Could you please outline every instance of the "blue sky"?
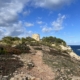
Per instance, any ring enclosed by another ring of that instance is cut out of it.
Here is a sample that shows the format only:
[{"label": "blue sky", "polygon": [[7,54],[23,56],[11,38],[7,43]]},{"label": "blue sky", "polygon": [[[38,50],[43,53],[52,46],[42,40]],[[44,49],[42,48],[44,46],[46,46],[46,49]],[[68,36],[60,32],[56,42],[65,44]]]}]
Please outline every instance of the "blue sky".
[{"label": "blue sky", "polygon": [[79,38],[80,30],[80,0],[0,0],[0,39],[4,37],[5,36],[12,36],[25,37],[30,36],[35,33],[36,33],[40,34],[41,38],[44,36],[51,36],[55,37],[54,36],[62,39],[66,41],[68,45],[80,45],[80,36]]}]

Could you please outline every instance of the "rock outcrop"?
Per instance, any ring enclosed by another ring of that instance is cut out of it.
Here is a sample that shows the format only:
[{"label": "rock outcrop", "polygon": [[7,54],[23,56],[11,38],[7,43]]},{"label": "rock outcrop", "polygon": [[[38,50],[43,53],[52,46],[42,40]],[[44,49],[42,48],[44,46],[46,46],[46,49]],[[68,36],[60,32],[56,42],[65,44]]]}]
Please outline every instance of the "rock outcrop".
[{"label": "rock outcrop", "polygon": [[80,56],[79,56],[72,50],[70,46],[66,46],[60,45],[60,46],[62,50],[66,50],[71,57],[76,59],[79,60],[80,60]]}]

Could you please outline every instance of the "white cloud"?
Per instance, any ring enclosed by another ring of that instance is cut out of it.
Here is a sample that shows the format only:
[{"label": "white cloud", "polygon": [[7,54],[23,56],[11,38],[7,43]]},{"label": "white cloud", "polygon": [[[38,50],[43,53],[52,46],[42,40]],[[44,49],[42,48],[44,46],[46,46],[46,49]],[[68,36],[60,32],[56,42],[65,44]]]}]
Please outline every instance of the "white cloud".
[{"label": "white cloud", "polygon": [[63,22],[66,17],[65,15],[58,14],[58,16],[57,20],[56,20],[51,23],[51,27],[47,27],[47,23],[45,26],[41,26],[42,30],[42,32],[49,32],[54,31],[58,31],[63,29]]},{"label": "white cloud", "polygon": [[[27,31],[26,30],[24,26],[24,23],[23,22],[19,20],[19,13],[22,13],[24,8],[27,4],[29,0],[0,0],[0,38],[4,37],[5,36],[14,36],[27,35],[26,33],[30,33]],[[28,12],[24,12],[24,14],[29,14],[30,12],[29,10]]]},{"label": "white cloud", "polygon": [[43,24],[43,21],[37,21],[37,24]]},{"label": "white cloud", "polygon": [[25,37],[32,36],[33,32],[31,31],[25,31],[24,34],[23,34],[18,37]]},{"label": "white cloud", "polygon": [[5,36],[13,36],[24,37],[31,36],[32,35],[32,31],[27,31],[22,22],[20,20],[17,24],[13,24],[13,27],[8,26],[10,27],[0,27],[0,39]]},{"label": "white cloud", "polygon": [[51,27],[47,27],[47,25],[41,26],[42,28],[42,32],[44,32],[44,33],[52,31],[52,28]]},{"label": "white cloud", "polygon": [[[23,9],[25,5],[23,4],[25,4],[25,0],[21,1],[22,0],[13,0],[15,1],[11,0],[6,0],[8,1],[4,0],[5,1],[0,1],[0,26],[3,26],[1,27],[6,26],[6,27],[13,24],[14,23],[18,22],[18,16],[19,18],[18,13],[22,12]],[[27,2],[27,1],[26,0],[26,2]]]},{"label": "white cloud", "polygon": [[76,1],[74,0],[29,0],[31,1],[31,5],[37,7],[42,7],[52,9],[56,9],[62,7],[62,6],[71,4],[73,1]]},{"label": "white cloud", "polygon": [[63,20],[67,17],[64,15],[58,14],[58,16],[57,20],[56,20],[52,22],[53,30],[58,31],[62,29],[63,29]]},{"label": "white cloud", "polygon": [[31,12],[30,10],[26,10],[28,11],[24,11],[23,14],[25,16],[29,15]]},{"label": "white cloud", "polygon": [[26,27],[30,27],[35,25],[32,23],[26,22],[25,25]]},{"label": "white cloud", "polygon": [[44,27],[42,30],[42,32],[47,33],[45,32],[49,32],[53,29],[52,28]]},{"label": "white cloud", "polygon": [[11,26],[7,27],[0,27],[0,32],[4,35],[0,36],[0,38],[3,36],[19,36],[19,35],[24,33],[25,31],[24,27],[22,26],[22,22],[20,21],[16,24],[15,22],[12,26],[11,28]]},{"label": "white cloud", "polygon": [[[51,8],[53,9],[59,7],[59,6],[68,4],[72,2],[74,0],[0,0],[0,38],[4,36],[8,36],[8,35],[12,36],[16,36],[25,35],[28,33],[32,34],[28,31],[26,33],[26,30],[24,26],[26,24],[27,27],[34,26],[34,24],[32,23],[27,23],[29,22],[23,23],[23,22],[19,20],[19,17],[20,13],[25,15],[29,15],[31,11],[30,10],[24,11],[26,9],[24,9],[27,4],[29,4],[28,7],[32,5],[36,6],[36,7]],[[52,27],[50,28],[46,26],[46,27],[43,28],[43,32],[50,32],[53,28]],[[61,24],[59,25],[62,25],[64,19],[65,18],[61,16],[60,20],[62,21],[62,23],[60,22]],[[58,21],[56,21],[58,20],[54,21],[53,26],[57,25]],[[44,22],[39,21],[38,24],[42,24]],[[40,19],[41,19],[41,17],[37,17]]]}]

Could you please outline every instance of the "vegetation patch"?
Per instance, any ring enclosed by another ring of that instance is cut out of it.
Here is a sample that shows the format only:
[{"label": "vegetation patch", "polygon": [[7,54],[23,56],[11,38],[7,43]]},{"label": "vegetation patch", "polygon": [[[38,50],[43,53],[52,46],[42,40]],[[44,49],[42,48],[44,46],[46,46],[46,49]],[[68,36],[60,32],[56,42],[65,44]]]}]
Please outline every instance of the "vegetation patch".
[{"label": "vegetation patch", "polygon": [[[45,51],[43,51],[43,61],[53,69],[53,71],[55,71],[56,74],[58,74],[58,75],[56,75],[56,77],[55,80],[57,80],[60,79],[60,77],[63,77],[66,76],[64,80],[73,80],[71,79],[71,76],[80,76],[80,62],[74,59],[74,60],[71,57],[67,57],[68,56],[62,55],[62,53],[59,52],[59,53],[57,51],[55,51],[54,52],[52,51],[52,53],[51,52],[49,53],[49,52],[45,52]],[[56,71],[55,71],[56,70]]]},{"label": "vegetation patch", "polygon": [[4,75],[2,76],[8,75],[9,77],[10,73],[12,76],[12,73],[16,71],[16,69],[22,67],[23,66],[23,62],[19,60],[20,59],[11,55],[0,55],[0,75]]}]

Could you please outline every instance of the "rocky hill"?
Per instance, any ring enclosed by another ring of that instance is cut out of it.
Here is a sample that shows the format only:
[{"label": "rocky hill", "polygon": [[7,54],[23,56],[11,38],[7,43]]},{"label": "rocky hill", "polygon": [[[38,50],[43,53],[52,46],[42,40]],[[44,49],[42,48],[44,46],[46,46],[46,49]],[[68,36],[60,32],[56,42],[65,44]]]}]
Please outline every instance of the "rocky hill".
[{"label": "rocky hill", "polygon": [[0,80],[80,80],[80,57],[75,53],[73,51],[70,47],[66,45],[65,41],[62,40],[62,39],[50,37],[44,37],[41,41],[37,41],[29,37],[20,39],[16,37],[17,38],[7,37],[5,39],[4,37],[0,43],[1,44],[0,49]]}]

